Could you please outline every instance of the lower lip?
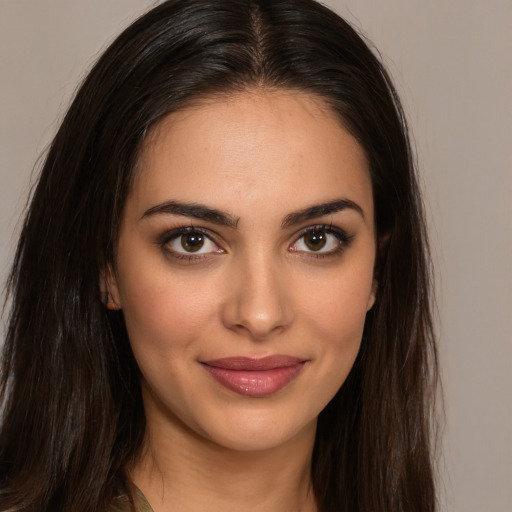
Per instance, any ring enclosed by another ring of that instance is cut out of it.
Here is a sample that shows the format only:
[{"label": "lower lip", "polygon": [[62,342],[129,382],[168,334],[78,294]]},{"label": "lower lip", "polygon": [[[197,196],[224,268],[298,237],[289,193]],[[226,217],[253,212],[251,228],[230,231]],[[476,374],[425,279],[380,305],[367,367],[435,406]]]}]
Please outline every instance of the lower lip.
[{"label": "lower lip", "polygon": [[203,366],[207,372],[221,384],[228,389],[241,395],[253,397],[262,397],[270,395],[280,390],[286,386],[297,376],[304,366],[304,361],[290,366],[274,368],[267,370],[236,370],[221,368],[204,364]]}]

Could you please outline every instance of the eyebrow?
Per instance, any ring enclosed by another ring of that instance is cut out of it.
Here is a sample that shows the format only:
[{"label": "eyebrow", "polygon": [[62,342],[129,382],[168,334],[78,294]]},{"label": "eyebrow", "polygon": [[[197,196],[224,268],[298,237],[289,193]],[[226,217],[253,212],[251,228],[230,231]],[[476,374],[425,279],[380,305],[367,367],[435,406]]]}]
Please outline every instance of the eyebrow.
[{"label": "eyebrow", "polygon": [[288,214],[282,221],[282,227],[285,228],[293,226],[312,219],[335,213],[348,209],[354,210],[364,218],[364,213],[362,208],[358,204],[351,200],[343,198],[345,199],[338,199],[320,204],[311,206],[299,211]]},{"label": "eyebrow", "polygon": [[[141,217],[141,219],[161,214],[179,215],[207,221],[220,225],[236,229],[240,219],[220,210],[212,208],[202,204],[194,203],[185,203],[172,200],[154,206],[145,211]],[[364,218],[364,213],[362,208],[358,204],[351,200],[345,199],[338,199],[308,207],[304,209],[293,212],[285,216],[281,224],[281,228],[287,228],[312,219],[335,213],[348,209],[355,211]]]},{"label": "eyebrow", "polygon": [[236,229],[240,219],[221,211],[201,204],[193,203],[186,203],[175,201],[168,201],[152,207],[145,211],[141,219],[160,214],[168,214],[179,215],[207,221],[220,225]]}]

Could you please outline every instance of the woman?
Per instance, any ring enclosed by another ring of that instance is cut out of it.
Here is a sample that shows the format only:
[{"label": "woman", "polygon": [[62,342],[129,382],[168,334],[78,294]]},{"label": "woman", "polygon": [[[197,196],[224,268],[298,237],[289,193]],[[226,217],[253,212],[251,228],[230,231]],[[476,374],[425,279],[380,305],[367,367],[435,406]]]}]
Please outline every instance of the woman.
[{"label": "woman", "polygon": [[310,0],[170,0],[152,10],[123,32],[98,61],[79,90],[49,150],[25,220],[9,283],[12,304],[3,358],[2,391],[4,414],[0,440],[1,481],[0,510],[55,511],[166,510],[432,511],[436,509],[431,456],[431,411],[436,373],[436,356],[430,311],[427,244],[420,197],[401,107],[385,70],[354,30],[328,9]]}]

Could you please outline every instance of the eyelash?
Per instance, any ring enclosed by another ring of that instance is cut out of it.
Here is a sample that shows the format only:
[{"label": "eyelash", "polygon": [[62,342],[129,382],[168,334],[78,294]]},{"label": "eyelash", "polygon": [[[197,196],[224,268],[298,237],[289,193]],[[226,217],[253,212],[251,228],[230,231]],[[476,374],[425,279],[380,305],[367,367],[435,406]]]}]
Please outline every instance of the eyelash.
[{"label": "eyelash", "polygon": [[[321,259],[338,256],[349,246],[354,237],[349,235],[343,230],[330,225],[314,225],[306,228],[299,232],[296,237],[290,248],[297,244],[303,238],[309,234],[317,232],[333,235],[339,240],[336,248],[332,250],[323,252],[307,251],[302,251],[295,249],[288,249],[292,252],[297,252],[306,257],[316,258]],[[196,253],[180,253],[169,248],[169,243],[185,234],[194,233],[198,233],[202,235],[213,243],[218,246],[214,239],[211,235],[211,231],[190,225],[176,228],[166,232],[157,239],[157,245],[168,255],[178,260],[183,260],[189,262],[201,260],[212,254],[212,252],[195,254]],[[223,249],[219,249],[218,254],[224,253]]]},{"label": "eyelash", "polygon": [[[212,237],[210,231],[191,225],[176,228],[166,232],[157,240],[157,245],[168,255],[176,259],[191,262],[203,259],[212,253],[202,253],[198,254],[192,253],[179,253],[169,248],[169,243],[183,235],[191,233],[199,233],[216,245],[218,245]],[[220,250],[221,252],[225,251]]]},{"label": "eyelash", "polygon": [[300,251],[304,256],[313,258],[322,259],[337,256],[344,252],[345,249],[348,248],[354,237],[353,235],[349,235],[342,229],[335,227],[331,225],[320,225],[310,226],[301,231],[296,238],[292,246],[296,244],[307,235],[317,232],[333,235],[339,240],[336,248],[329,251],[322,252],[308,251]]}]

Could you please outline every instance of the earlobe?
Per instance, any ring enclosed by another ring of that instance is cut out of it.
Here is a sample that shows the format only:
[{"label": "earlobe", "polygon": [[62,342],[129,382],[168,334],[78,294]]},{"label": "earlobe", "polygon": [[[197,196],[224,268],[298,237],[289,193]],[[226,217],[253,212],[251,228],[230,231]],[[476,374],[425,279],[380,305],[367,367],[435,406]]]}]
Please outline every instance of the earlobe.
[{"label": "earlobe", "polygon": [[386,233],[379,236],[377,242],[377,248],[376,262],[374,270],[374,277],[367,305],[367,312],[374,306],[376,300],[376,296],[378,288],[378,280],[380,273],[381,262],[383,254],[387,249],[388,244],[390,239],[391,233]]},{"label": "earlobe", "polygon": [[108,310],[118,310],[122,309],[121,301],[117,284],[117,280],[114,272],[111,266],[109,265],[102,274],[100,278],[100,288],[103,302],[105,306]]},{"label": "earlobe", "polygon": [[368,311],[372,308],[375,303],[378,284],[377,280],[374,280],[372,286],[367,305],[367,311]]}]

